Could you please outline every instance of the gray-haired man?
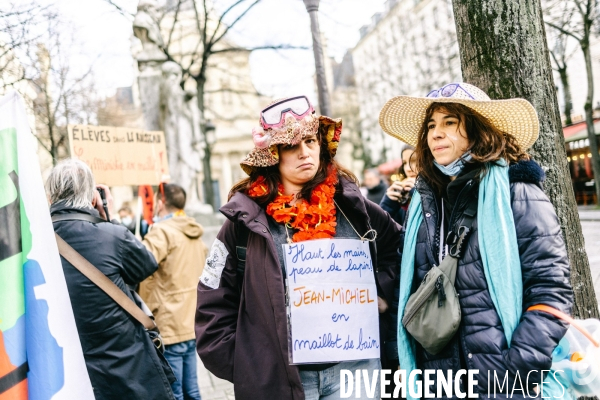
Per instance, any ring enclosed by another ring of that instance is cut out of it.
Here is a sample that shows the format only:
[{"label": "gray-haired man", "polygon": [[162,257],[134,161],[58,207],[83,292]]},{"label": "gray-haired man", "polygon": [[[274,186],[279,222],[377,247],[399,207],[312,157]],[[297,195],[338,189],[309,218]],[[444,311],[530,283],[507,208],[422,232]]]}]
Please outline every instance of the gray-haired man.
[{"label": "gray-haired man", "polygon": [[[143,326],[135,320],[104,292],[61,257],[65,277],[88,372],[93,387],[96,400],[111,399],[174,399],[168,379],[174,378],[168,366],[163,364]],[[153,255],[123,226],[103,221],[106,216],[90,168],[79,160],[66,160],[54,167],[46,183],[51,206],[51,216],[66,216],[79,219],[70,219],[54,222],[55,232],[85,258],[108,277],[133,300],[127,285],[135,285],[153,273],[158,267]],[[109,208],[112,207],[112,198],[107,186],[97,185],[104,189]]]}]

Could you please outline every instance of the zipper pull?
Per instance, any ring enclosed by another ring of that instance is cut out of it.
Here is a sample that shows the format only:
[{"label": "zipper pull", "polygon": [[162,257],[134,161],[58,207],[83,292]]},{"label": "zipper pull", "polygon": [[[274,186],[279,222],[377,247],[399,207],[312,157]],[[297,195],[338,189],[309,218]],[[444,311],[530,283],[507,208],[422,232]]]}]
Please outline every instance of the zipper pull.
[{"label": "zipper pull", "polygon": [[435,286],[438,292],[438,307],[442,307],[443,303],[446,298],[445,289],[444,291],[443,282],[443,275],[439,275],[437,279]]}]

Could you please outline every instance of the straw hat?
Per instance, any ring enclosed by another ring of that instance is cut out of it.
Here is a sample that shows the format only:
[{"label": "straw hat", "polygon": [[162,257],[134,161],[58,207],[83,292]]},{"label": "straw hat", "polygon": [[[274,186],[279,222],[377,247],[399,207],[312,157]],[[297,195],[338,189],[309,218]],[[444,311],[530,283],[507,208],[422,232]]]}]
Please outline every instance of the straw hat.
[{"label": "straw hat", "polygon": [[532,146],[539,136],[539,123],[536,111],[529,101],[523,99],[491,100],[487,94],[475,86],[465,83],[451,83],[431,92],[425,97],[398,96],[391,99],[384,105],[379,116],[379,123],[384,132],[408,144],[416,146],[419,133],[425,118],[427,108],[433,103],[459,103],[471,108],[490,120],[490,122],[500,130],[514,136],[524,151]]}]

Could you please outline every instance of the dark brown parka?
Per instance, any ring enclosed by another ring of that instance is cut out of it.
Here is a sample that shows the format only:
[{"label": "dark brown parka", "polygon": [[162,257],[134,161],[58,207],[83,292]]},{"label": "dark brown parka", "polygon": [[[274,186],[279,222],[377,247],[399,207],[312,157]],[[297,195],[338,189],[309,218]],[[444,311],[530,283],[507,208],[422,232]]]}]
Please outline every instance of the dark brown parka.
[{"label": "dark brown parka", "polygon": [[[305,398],[297,366],[291,365],[288,360],[288,336],[283,277],[275,246],[264,210],[245,194],[237,192],[220,211],[228,218],[219,233],[206,263],[224,264],[220,277],[213,277],[213,289],[200,281],[198,287],[198,302],[196,316],[196,329],[197,351],[207,369],[218,377],[234,383],[235,396],[237,400],[254,399],[301,400]],[[377,231],[377,241],[371,244],[371,253],[377,273],[378,295],[392,305],[395,278],[398,274],[397,253],[401,239],[401,228],[377,205],[363,198],[356,184],[342,178],[341,187],[334,199],[358,232],[363,235],[371,228]],[[238,288],[237,276],[236,237],[239,223],[244,224],[250,231],[247,244],[246,267],[241,292]],[[386,334],[389,314],[381,314],[380,333]],[[385,343],[386,338],[382,337],[381,343]]]}]

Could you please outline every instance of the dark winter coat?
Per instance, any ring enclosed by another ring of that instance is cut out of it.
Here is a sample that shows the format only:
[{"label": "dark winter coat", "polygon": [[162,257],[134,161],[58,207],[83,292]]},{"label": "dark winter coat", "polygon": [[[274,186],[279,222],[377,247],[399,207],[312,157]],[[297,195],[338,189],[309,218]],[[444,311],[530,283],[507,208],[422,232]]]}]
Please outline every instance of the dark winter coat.
[{"label": "dark winter coat", "polygon": [[403,203],[392,199],[385,194],[381,200],[380,206],[384,211],[388,212],[393,219],[399,224],[402,225],[404,224],[407,211],[411,199],[414,192],[414,188],[410,190],[407,198],[405,199]]},{"label": "dark winter coat", "polygon": [[379,184],[372,188],[367,188],[367,191],[366,198],[371,201],[377,204],[379,204],[381,201],[388,187],[386,183],[382,180],[380,180]]},{"label": "dark winter coat", "polygon": [[[455,286],[458,293],[462,314],[462,321],[458,332],[446,348],[436,355],[429,354],[417,344],[417,368],[441,370],[478,369],[479,373],[476,377],[478,384],[475,391],[481,397],[488,392],[488,375],[493,396],[494,372],[501,383],[507,371],[509,394],[518,371],[524,388],[534,395],[534,384],[542,381],[541,370],[549,370],[551,365],[551,354],[567,330],[565,324],[543,312],[524,312],[528,307],[538,304],[546,304],[570,314],[573,298],[569,279],[570,271],[566,250],[555,210],[540,186],[545,174],[535,162],[529,161],[512,165],[509,169],[511,203],[516,230],[523,280],[523,313],[519,324],[513,334],[509,349],[500,319],[491,298],[485,276],[479,245],[476,220],[468,240],[468,247],[459,262]],[[417,236],[413,293],[434,264],[438,265],[439,201],[430,186],[420,177],[416,182],[417,189],[421,195],[424,219]],[[470,198],[476,199],[478,192],[478,182],[475,178],[472,185],[463,184],[448,191],[445,197],[454,207],[449,221],[450,227],[456,222]],[[515,390],[513,398],[522,398],[523,391]],[[496,397],[507,398],[500,390],[496,388]],[[467,382],[465,378],[462,382],[464,392]],[[432,392],[436,394],[437,388],[434,383]],[[529,388],[526,383],[529,371]],[[517,379],[516,389],[521,387]]]},{"label": "dark winter coat", "polygon": [[[148,400],[174,399],[166,372],[172,377],[172,372],[164,367],[144,327],[126,312],[104,292],[61,257],[62,264],[86,365],[96,400],[113,400],[117,399]],[[108,277],[133,300],[127,285],[136,285],[157,270],[158,266],[152,254],[123,226],[110,223],[92,223],[85,221],[69,220],[54,223],[55,231],[73,248]],[[99,217],[97,210],[66,207],[60,203],[52,205],[50,214],[80,213]]]},{"label": "dark winter coat", "polygon": [[[304,394],[298,367],[288,363],[288,332],[282,271],[265,212],[260,206],[244,194],[238,192],[220,211],[228,218],[216,238],[225,245],[227,255],[218,288],[212,289],[201,282],[198,287],[198,307],[196,317],[196,332],[198,353],[207,369],[219,377],[234,383],[235,397],[239,400],[272,399],[283,400],[304,400]],[[354,183],[342,180],[343,192],[335,195],[336,201],[357,231],[362,234],[372,228],[377,231],[377,251],[371,246],[371,254],[377,270],[377,279],[380,291],[378,295],[392,305],[394,279],[398,275],[397,250],[401,239],[400,228],[386,213],[373,203],[365,200]],[[250,232],[247,243],[246,264],[241,295],[238,286],[237,277],[236,238],[239,223],[245,225]],[[387,332],[386,326],[380,328],[381,333]],[[382,319],[389,317],[384,313]],[[209,260],[213,253],[211,249]]]}]

